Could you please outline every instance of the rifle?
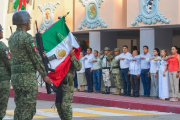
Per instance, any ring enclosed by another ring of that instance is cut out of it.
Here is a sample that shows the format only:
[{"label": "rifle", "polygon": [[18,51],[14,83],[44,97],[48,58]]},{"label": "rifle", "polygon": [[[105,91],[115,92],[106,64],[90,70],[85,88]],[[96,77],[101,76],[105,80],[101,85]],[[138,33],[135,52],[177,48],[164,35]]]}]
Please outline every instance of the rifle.
[{"label": "rifle", "polygon": [[[38,30],[37,21],[35,21],[37,31],[36,35],[37,47],[40,55],[44,64],[47,74],[48,74],[48,71],[55,72],[55,70],[50,68],[49,69],[48,63],[49,65],[49,61],[48,57],[43,55],[44,51],[43,43],[41,35],[42,34],[38,32]],[[51,90],[52,88],[55,93],[56,91],[56,89],[54,85],[52,83],[51,85],[47,83],[46,82],[46,87],[48,95],[49,94],[51,94]],[[57,59],[56,56],[57,55],[53,55],[51,56],[50,57],[51,60]]]},{"label": "rifle", "polygon": [[13,34],[12,27],[10,25],[11,34]]}]

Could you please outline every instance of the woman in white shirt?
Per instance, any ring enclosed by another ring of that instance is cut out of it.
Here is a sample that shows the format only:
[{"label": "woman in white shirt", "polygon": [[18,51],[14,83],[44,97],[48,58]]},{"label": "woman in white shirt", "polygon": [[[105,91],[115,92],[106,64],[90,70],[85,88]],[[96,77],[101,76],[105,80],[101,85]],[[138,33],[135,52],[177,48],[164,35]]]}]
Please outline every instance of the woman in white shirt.
[{"label": "woman in white shirt", "polygon": [[87,82],[85,76],[85,65],[84,67],[85,61],[84,56],[82,52],[80,54],[80,59],[79,59],[82,65],[82,67],[80,71],[77,71],[77,74],[78,84],[80,87],[80,92],[84,92],[85,90],[85,85],[87,85]]},{"label": "woman in white shirt", "polygon": [[158,98],[159,91],[159,87],[158,82],[159,84],[158,76],[158,72],[159,66],[158,61],[155,61],[155,59],[160,59],[160,52],[158,48],[155,48],[153,51],[153,55],[155,56],[152,57],[147,59],[149,62],[150,60],[150,67],[151,81],[151,86],[153,90],[153,96],[154,100],[156,98]]},{"label": "woman in white shirt", "polygon": [[169,98],[169,81],[168,70],[167,61],[164,61],[164,57],[165,59],[167,55],[167,51],[168,50],[164,49],[162,50],[161,51],[161,59],[157,59],[159,64],[159,96],[160,100],[164,100],[163,101]]}]

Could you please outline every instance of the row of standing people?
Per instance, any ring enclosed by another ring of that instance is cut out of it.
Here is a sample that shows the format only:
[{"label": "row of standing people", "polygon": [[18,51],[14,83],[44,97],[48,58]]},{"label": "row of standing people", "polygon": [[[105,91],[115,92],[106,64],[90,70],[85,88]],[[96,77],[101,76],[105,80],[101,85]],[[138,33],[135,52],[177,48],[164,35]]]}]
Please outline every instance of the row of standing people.
[{"label": "row of standing people", "polygon": [[[158,97],[162,100],[169,99],[169,82],[170,84],[172,93],[172,97],[169,101],[178,101],[179,83],[179,69],[180,71],[179,65],[180,61],[179,55],[177,52],[177,47],[173,46],[171,51],[173,55],[167,56],[167,51],[168,50],[164,49],[160,51],[157,47],[153,50],[153,54],[154,55],[150,54],[148,46],[143,46],[143,53],[139,55],[137,50],[133,50],[132,55],[128,51],[128,46],[124,45],[123,48],[123,53],[120,54],[120,49],[115,47],[114,52],[114,56],[107,46],[104,50],[104,55],[102,51],[99,56],[97,50],[94,51],[94,56],[92,53],[92,49],[90,48],[87,49],[87,55],[84,57],[82,52],[81,55],[80,60],[82,64],[82,70],[77,72],[78,80],[81,87],[80,91],[84,91],[86,83],[88,87],[88,92],[93,92],[93,80],[95,85],[95,92],[99,93],[101,86],[101,75],[102,73],[105,89],[102,93],[109,94],[111,85],[110,74],[112,73],[113,78],[116,86],[116,92],[112,93],[118,96],[121,92],[122,87],[123,89],[123,94],[120,95],[126,96],[139,97],[140,81],[140,77],[143,86],[144,92],[144,97],[150,97],[151,87],[153,90],[153,98],[158,98]],[[131,96],[131,88],[134,90]]]},{"label": "row of standing people", "polygon": [[[93,92],[93,81],[95,86],[95,91],[96,93],[100,93],[101,85],[101,76],[103,76],[103,77],[105,88],[104,94],[109,94],[110,92],[111,83],[110,78],[110,76],[111,72],[115,81],[118,90],[119,92],[122,87],[122,81],[121,83],[119,72],[120,72],[119,67],[119,62],[114,60],[114,62],[112,61],[114,58],[114,57],[111,53],[110,55],[110,50],[107,46],[104,50],[104,55],[102,50],[99,56],[99,53],[96,49],[94,52],[94,56],[92,53],[92,49],[90,48],[87,49],[87,54],[85,57],[81,51],[80,58],[80,60],[82,64],[82,67],[80,71],[77,71],[77,75],[78,83],[79,84],[81,88],[80,91],[84,91],[85,90],[85,86],[87,83],[88,88],[88,92]],[[120,51],[119,48],[115,48],[114,53],[115,51],[115,55],[119,55]],[[115,64],[112,64],[113,63]],[[112,66],[113,65],[115,66]]]}]

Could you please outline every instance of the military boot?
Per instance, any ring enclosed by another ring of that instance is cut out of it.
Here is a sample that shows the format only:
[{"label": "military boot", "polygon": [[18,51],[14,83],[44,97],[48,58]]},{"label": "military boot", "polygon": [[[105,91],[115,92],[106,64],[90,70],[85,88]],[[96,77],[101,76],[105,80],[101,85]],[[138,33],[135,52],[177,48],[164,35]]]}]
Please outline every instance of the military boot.
[{"label": "military boot", "polygon": [[107,94],[110,94],[110,87],[108,87],[107,92]]},{"label": "military boot", "polygon": [[121,91],[120,89],[117,89],[116,92],[113,93],[113,95],[120,95]]},{"label": "military boot", "polygon": [[102,92],[102,94],[109,94],[107,93],[108,91],[108,87],[105,87],[105,91]]}]

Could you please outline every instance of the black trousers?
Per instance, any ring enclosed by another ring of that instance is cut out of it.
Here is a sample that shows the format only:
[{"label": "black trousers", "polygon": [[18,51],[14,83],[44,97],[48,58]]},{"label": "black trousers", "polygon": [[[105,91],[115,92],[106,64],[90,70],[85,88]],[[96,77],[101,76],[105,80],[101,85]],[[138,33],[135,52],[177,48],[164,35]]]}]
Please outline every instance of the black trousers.
[{"label": "black trousers", "polygon": [[88,92],[93,92],[93,74],[89,71],[91,71],[91,68],[87,68],[86,70],[85,68],[85,74],[87,82],[88,90]]},{"label": "black trousers", "polygon": [[139,96],[140,82],[140,78],[137,77],[137,75],[131,75],[130,77],[132,82],[133,90],[133,95],[138,96]]}]

